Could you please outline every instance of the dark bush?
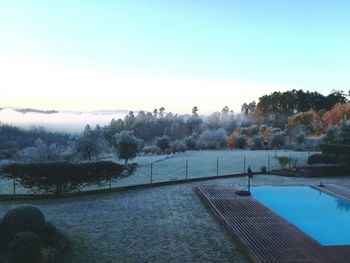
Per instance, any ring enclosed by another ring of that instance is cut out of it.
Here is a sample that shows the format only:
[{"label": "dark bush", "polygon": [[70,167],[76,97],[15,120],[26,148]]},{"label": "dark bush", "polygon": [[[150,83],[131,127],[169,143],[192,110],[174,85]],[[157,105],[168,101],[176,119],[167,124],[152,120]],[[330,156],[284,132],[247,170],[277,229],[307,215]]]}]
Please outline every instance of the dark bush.
[{"label": "dark bush", "polygon": [[185,137],[184,139],[186,146],[188,150],[192,150],[196,149],[197,143],[194,137],[195,136],[187,136],[189,137]]},{"label": "dark bush", "polygon": [[344,173],[349,174],[350,172],[350,155],[342,155],[338,157],[337,162],[338,165],[341,172]]},{"label": "dark bush", "polygon": [[42,229],[39,235],[41,239],[41,240],[46,246],[53,247],[57,249],[61,250],[65,248],[67,243],[67,239],[55,226],[50,223],[46,223]]},{"label": "dark bush", "polygon": [[343,155],[350,155],[350,145],[332,144],[321,144],[320,146],[322,153],[328,154]]},{"label": "dark bush", "polygon": [[8,245],[7,256],[8,262],[15,263],[33,263],[38,262],[41,252],[41,245],[42,247],[41,241],[37,234],[29,231],[25,231],[27,232],[22,232],[15,234],[12,240]]},{"label": "dark bush", "polygon": [[335,164],[337,161],[337,157],[335,155],[331,154],[314,154],[310,156],[309,156],[308,160],[308,164],[310,165],[315,164],[321,164],[319,163],[326,164]]},{"label": "dark bush", "polygon": [[246,147],[247,143],[247,137],[244,135],[240,135],[242,136],[238,136],[238,138],[236,140],[236,148],[243,149]]},{"label": "dark bush", "polygon": [[163,137],[157,137],[155,141],[157,147],[164,153],[166,149],[167,150],[170,146],[170,137],[165,135],[161,136]]},{"label": "dark bush", "polygon": [[44,215],[40,209],[34,206],[18,206],[12,209],[7,212],[3,218],[3,222],[2,223],[5,228],[12,233],[15,233],[29,231],[36,233],[39,233],[43,227],[45,222],[45,218]]},{"label": "dark bush", "polygon": [[271,146],[276,149],[276,148],[279,149],[285,145],[286,141],[286,137],[284,132],[278,132],[274,134],[273,133],[271,140]]},{"label": "dark bush", "polygon": [[99,185],[108,180],[115,179],[121,176],[124,168],[122,165],[113,162],[105,161],[99,162],[77,163],[64,162],[48,163],[37,163],[23,164],[15,163],[4,166],[0,169],[0,173],[5,177],[18,179],[22,186],[32,189],[34,191],[38,190],[45,193],[49,193],[60,194],[74,190],[79,190],[82,185],[90,185],[95,184]]},{"label": "dark bush", "polygon": [[[2,220],[0,220],[0,254],[5,250],[6,250],[8,244],[10,240],[10,233],[7,227],[3,224]],[[1,259],[0,261],[1,263]]]}]

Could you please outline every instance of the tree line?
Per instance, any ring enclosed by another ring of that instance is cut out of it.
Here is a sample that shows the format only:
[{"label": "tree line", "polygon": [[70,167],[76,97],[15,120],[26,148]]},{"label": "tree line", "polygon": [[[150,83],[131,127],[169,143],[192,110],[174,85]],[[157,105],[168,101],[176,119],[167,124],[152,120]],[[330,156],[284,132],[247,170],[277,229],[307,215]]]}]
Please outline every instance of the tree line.
[{"label": "tree line", "polygon": [[40,128],[29,130],[24,130],[8,125],[0,125],[0,159],[9,159],[33,161],[82,160],[92,160],[113,153],[126,162],[137,155],[141,151],[146,154],[150,153],[155,154],[180,152],[188,150],[228,148],[243,148],[262,149],[279,148],[289,143],[301,144],[306,136],[323,134],[328,125],[337,125],[346,114],[348,109],[347,96],[341,91],[332,91],[329,95],[325,96],[317,92],[291,90],[284,92],[276,92],[260,97],[258,102],[244,103],[241,112],[236,114],[226,106],[221,111],[215,112],[207,116],[200,115],[198,107],[193,107],[190,114],[179,115],[168,112],[162,107],[151,112],[140,111],[136,114],[131,111],[123,119],[113,120],[107,125],[92,127],[88,124],[80,135],[65,134],[48,132]]}]

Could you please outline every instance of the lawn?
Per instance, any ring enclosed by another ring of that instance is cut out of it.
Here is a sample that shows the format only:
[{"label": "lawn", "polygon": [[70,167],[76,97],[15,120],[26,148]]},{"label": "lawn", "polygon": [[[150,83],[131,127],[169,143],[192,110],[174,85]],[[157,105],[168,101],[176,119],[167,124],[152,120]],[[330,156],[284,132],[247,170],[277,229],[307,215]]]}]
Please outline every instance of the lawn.
[{"label": "lawn", "polygon": [[[198,183],[183,184],[122,192],[94,196],[56,200],[29,201],[25,203],[38,205],[44,212],[47,219],[55,224],[66,233],[73,241],[74,252],[72,256],[72,263],[105,262],[247,262],[246,258],[228,234],[212,216],[193,190],[194,186],[201,184],[245,184],[246,178],[241,177]],[[315,184],[319,183],[319,178],[288,178],[279,176],[263,175],[257,175],[252,181],[254,185],[302,185]],[[324,183],[333,183],[350,187],[349,177],[325,178]],[[2,217],[6,211],[21,202],[7,202],[1,202],[0,211]]]},{"label": "lawn", "polygon": [[[113,182],[112,187],[150,183],[151,179],[151,163],[152,165],[152,178],[153,182],[158,182],[183,179],[186,179],[186,160],[188,165],[187,174],[188,178],[203,177],[213,176],[217,174],[217,159],[218,161],[218,169],[219,175],[223,175],[237,173],[242,173],[249,164],[254,172],[260,171],[260,167],[264,166],[271,169],[278,169],[279,165],[276,156],[287,156],[297,160],[297,166],[306,165],[310,152],[284,151],[286,150],[273,151],[275,150],[267,151],[263,150],[259,151],[241,150],[204,150],[202,151],[189,151],[181,153],[166,155],[155,155],[139,156],[131,161],[138,163],[137,171],[129,177]],[[13,180],[0,180],[0,194],[13,194]],[[25,189],[18,184],[16,184],[16,194],[24,193],[28,193],[28,189]],[[90,186],[83,189],[98,189],[98,186]],[[106,183],[103,187],[107,188],[110,184]]]}]

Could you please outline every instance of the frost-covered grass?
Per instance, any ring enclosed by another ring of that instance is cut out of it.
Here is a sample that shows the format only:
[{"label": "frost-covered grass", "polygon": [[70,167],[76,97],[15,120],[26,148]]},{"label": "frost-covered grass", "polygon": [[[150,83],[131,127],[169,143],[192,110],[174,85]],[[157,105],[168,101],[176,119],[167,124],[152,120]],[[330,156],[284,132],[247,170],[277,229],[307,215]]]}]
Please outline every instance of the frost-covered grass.
[{"label": "frost-covered grass", "polygon": [[[188,164],[188,178],[215,176],[217,173],[217,157],[219,160],[219,175],[243,173],[244,169],[244,157],[245,159],[245,169],[250,165],[253,171],[260,171],[260,167],[264,166],[268,167],[268,161],[270,156],[270,169],[277,169],[279,166],[276,156],[288,156],[298,160],[296,165],[305,165],[310,152],[306,152],[286,151],[282,150],[278,151],[270,150],[272,151],[228,150],[204,150],[202,151],[189,151],[182,153],[167,155],[158,155],[140,156],[131,161],[139,164],[136,171],[133,175],[111,183],[113,188],[114,187],[150,183],[151,179],[151,162],[153,167],[153,173],[152,178],[153,182],[159,182],[184,179],[186,178],[186,160]],[[13,193],[13,182],[10,180],[0,180],[0,193],[5,194],[9,194]],[[16,194],[27,193],[28,189],[23,189],[20,185],[16,185]],[[85,190],[94,189],[98,189],[98,186],[85,188]],[[105,188],[109,187],[108,183],[103,186]]]},{"label": "frost-covered grass", "polygon": [[[44,212],[47,219],[56,225],[67,234],[73,242],[72,263],[114,262],[247,262],[246,258],[229,235],[210,213],[193,190],[194,186],[201,184],[236,184],[243,185],[247,182],[245,177],[195,183],[184,184],[141,190],[137,190],[86,197],[55,200],[27,201],[27,203],[39,206]],[[262,175],[256,175],[252,181],[253,185],[306,185],[319,183],[319,178],[290,178],[278,176]],[[350,182],[349,177],[323,179],[323,183],[333,183],[345,186],[350,188]],[[7,210],[21,203],[17,202],[1,201],[0,206],[0,218],[4,215]]]},{"label": "frost-covered grass", "polygon": [[[202,151],[186,151],[188,152],[169,155],[149,156],[142,156],[135,159],[134,162],[138,163],[137,171],[133,175],[118,182],[114,185],[129,185],[150,182],[151,176],[151,162],[153,165],[153,181],[157,182],[182,179],[186,179],[186,159],[188,164],[188,178],[215,176],[217,173],[217,157],[219,160],[219,175],[243,173],[244,169],[250,165],[253,171],[260,171],[260,167],[264,166],[268,167],[268,161],[270,155],[270,169],[277,169],[279,166],[276,156],[288,156],[298,160],[296,165],[305,165],[310,152],[282,151],[258,151],[236,150],[204,150]],[[244,165],[244,157],[246,165]]]}]

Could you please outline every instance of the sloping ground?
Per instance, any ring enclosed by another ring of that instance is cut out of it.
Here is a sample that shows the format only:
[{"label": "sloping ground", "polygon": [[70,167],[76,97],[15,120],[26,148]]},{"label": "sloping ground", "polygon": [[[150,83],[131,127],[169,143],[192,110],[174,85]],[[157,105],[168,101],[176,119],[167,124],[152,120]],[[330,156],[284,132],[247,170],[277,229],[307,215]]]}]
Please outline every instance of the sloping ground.
[{"label": "sloping ground", "polygon": [[[216,221],[201,202],[192,188],[200,183],[194,183],[140,190],[71,199],[26,202],[39,206],[44,212],[47,219],[51,221],[66,233],[73,240],[74,252],[72,256],[72,262],[76,263],[101,262],[221,262],[247,262],[246,258],[226,231]],[[264,175],[254,177],[252,183],[258,185],[267,184],[290,185],[317,184],[320,179],[288,178]],[[323,183],[330,183],[350,187],[350,179],[345,177],[330,179],[323,179]],[[246,183],[246,178],[215,180],[215,184],[242,184]],[[19,202],[0,202],[0,217],[13,206],[20,204]],[[207,184],[211,182],[203,182]]]},{"label": "sloping ground", "polygon": [[[307,161],[308,155],[313,153],[305,152],[290,151],[280,150],[276,151],[272,150],[268,151],[262,150],[257,151],[247,150],[205,150],[201,151],[189,151],[182,153],[167,155],[158,155],[140,156],[132,160],[138,164],[137,169],[134,174],[128,177],[112,182],[112,187],[116,187],[150,183],[151,179],[151,162],[152,164],[152,178],[153,182],[160,182],[176,180],[181,180],[186,178],[186,160],[188,164],[188,178],[193,178],[215,176],[217,172],[221,175],[242,173],[250,165],[254,172],[260,171],[260,167],[264,166],[272,170],[280,168],[276,156],[287,156],[297,160],[297,166],[305,165]],[[0,180],[0,194],[13,194],[13,180]],[[28,193],[28,189],[22,188],[18,182],[16,188],[16,194],[22,194]],[[90,190],[101,189],[98,186],[91,186],[84,188]],[[109,182],[102,187],[109,188]],[[111,160],[117,160],[113,156]],[[111,156],[110,157],[105,160],[110,160]],[[219,161],[217,164],[217,158]]]}]

